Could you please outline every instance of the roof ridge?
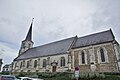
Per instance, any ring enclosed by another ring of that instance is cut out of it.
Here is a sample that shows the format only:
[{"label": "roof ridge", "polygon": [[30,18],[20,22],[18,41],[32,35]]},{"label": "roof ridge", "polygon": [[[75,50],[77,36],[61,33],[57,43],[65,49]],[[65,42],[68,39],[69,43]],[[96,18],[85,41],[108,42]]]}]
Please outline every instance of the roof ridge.
[{"label": "roof ridge", "polygon": [[55,43],[59,42],[70,39],[77,37],[75,36],[73,37],[71,37],[59,40],[52,42],[45,44],[38,46],[30,48],[30,49],[37,48],[43,46],[44,46]]},{"label": "roof ridge", "polygon": [[83,36],[77,38],[82,38],[90,36],[99,34],[110,31],[111,30],[107,30],[103,31],[97,32]]},{"label": "roof ridge", "polygon": [[80,37],[77,39],[76,43],[73,48],[81,47],[91,45],[103,43],[108,42],[115,40],[114,37],[113,33],[112,32],[110,28],[109,30],[107,30],[95,33],[88,35]]}]

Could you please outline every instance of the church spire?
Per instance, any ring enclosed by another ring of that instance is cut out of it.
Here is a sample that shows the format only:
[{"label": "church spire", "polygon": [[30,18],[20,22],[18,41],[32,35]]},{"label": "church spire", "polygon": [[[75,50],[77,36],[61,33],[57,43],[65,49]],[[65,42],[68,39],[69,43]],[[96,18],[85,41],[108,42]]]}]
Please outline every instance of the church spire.
[{"label": "church spire", "polygon": [[22,41],[21,47],[19,51],[19,52],[18,56],[19,55],[23,53],[29,49],[33,47],[32,35],[32,31],[33,21],[34,18],[33,18],[28,32],[26,37],[25,40]]},{"label": "church spire", "polygon": [[32,41],[32,27],[34,18],[33,17],[31,24],[27,35],[25,39],[25,40]]}]

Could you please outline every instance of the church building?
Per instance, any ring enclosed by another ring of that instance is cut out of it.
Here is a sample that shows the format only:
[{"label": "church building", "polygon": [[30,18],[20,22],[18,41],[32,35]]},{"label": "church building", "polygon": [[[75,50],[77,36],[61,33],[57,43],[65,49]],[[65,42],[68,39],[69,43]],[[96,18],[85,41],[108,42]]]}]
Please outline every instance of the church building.
[{"label": "church building", "polygon": [[120,69],[120,48],[119,44],[115,39],[115,37],[111,29],[102,32],[96,33],[81,37],[76,36],[68,38],[50,43],[42,45],[35,47],[33,47],[34,42],[32,40],[32,30],[33,22],[32,22],[29,29],[28,33],[25,39],[25,40],[22,41],[20,50],[19,51],[18,56],[14,59],[12,67],[12,72],[64,72],[68,70],[74,71],[74,70],[76,66],[79,67],[79,71],[82,72],[92,72],[90,71],[97,72],[118,72]]}]

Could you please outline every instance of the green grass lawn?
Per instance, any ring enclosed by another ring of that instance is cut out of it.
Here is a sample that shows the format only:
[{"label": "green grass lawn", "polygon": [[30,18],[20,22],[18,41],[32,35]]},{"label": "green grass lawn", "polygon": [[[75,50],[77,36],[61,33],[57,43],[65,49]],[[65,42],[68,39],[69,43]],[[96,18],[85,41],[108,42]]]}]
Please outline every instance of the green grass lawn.
[{"label": "green grass lawn", "polygon": [[[75,78],[74,73],[62,72],[58,72],[52,73],[48,72],[45,72],[41,73],[28,73],[30,74],[26,73],[22,73],[17,76],[19,77],[26,76],[31,77],[35,77],[46,80],[75,80]],[[98,73],[94,72],[96,73],[92,72],[85,72],[81,73],[81,71],[79,75],[79,80],[120,80],[120,72],[119,74],[109,73],[105,74],[107,73]]]}]

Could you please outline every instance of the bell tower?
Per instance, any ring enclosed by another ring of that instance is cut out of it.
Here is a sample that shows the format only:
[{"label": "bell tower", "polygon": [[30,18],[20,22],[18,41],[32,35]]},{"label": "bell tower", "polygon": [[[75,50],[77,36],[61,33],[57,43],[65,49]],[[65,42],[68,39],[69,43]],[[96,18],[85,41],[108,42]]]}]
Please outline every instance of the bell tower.
[{"label": "bell tower", "polygon": [[22,41],[20,51],[19,49],[19,54],[18,55],[22,54],[23,53],[28,50],[28,49],[33,47],[32,34],[32,27],[34,18],[33,18],[28,32],[26,37],[25,40]]}]

